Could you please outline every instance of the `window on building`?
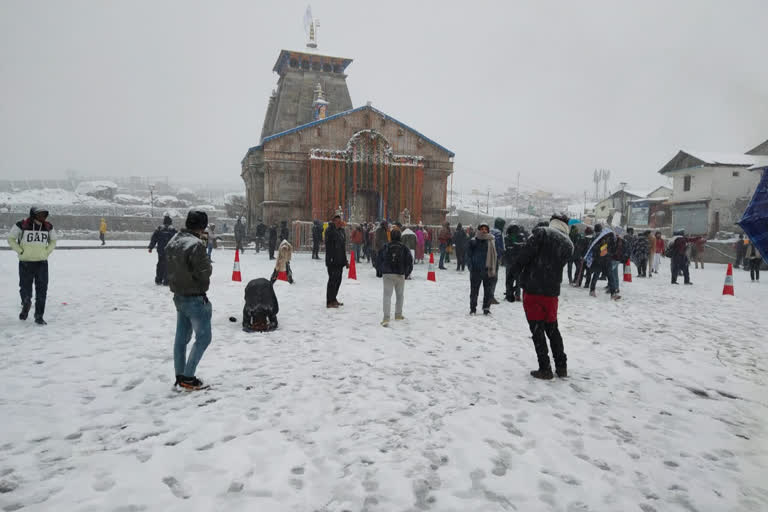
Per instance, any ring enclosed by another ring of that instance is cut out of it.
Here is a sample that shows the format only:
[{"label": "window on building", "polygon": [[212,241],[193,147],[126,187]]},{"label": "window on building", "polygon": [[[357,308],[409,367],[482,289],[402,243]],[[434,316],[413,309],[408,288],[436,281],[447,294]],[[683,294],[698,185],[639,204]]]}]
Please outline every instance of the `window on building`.
[{"label": "window on building", "polygon": [[690,191],[691,185],[691,176],[686,176],[684,177],[683,190],[686,191]]},{"label": "window on building", "polygon": [[740,173],[739,171],[733,171],[732,174],[733,177],[739,177]]}]

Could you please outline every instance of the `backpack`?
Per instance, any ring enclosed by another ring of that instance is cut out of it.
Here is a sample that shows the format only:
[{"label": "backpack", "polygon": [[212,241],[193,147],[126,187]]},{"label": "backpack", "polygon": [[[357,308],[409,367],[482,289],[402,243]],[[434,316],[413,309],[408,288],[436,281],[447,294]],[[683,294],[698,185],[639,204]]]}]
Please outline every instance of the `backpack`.
[{"label": "backpack", "polygon": [[388,264],[390,269],[400,274],[402,269],[403,263],[403,253],[401,248],[399,244],[389,244],[386,251],[386,256]]}]

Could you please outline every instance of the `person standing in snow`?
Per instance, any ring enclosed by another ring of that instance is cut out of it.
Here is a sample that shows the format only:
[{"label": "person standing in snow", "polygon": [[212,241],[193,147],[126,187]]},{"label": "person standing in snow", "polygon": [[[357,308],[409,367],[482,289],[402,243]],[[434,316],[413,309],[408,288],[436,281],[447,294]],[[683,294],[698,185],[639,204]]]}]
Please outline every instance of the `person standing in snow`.
[{"label": "person standing in snow", "polygon": [[206,234],[207,246],[207,254],[210,261],[213,262],[212,257],[212,253],[216,246],[215,224],[211,224],[208,226],[208,230]]},{"label": "person standing in snow", "polygon": [[[211,324],[212,306],[206,295],[209,287],[212,269],[210,260],[206,253],[206,245],[201,239],[208,223],[208,215],[202,211],[190,211],[186,219],[185,227],[169,241],[166,247],[166,253],[168,264],[168,282],[171,290],[174,294],[173,299],[177,312],[177,322],[174,346],[174,364],[176,379],[175,385],[190,390],[201,389],[204,385],[202,381],[196,377],[196,369],[212,338]],[[187,346],[194,330],[195,341],[187,357]]]},{"label": "person standing in snow", "polygon": [[468,242],[466,233],[461,223],[458,223],[453,236],[453,242],[455,247],[455,251],[457,263],[457,271],[463,271],[466,267],[465,257],[467,242]]},{"label": "person standing in snow", "polygon": [[312,259],[315,259],[319,260],[319,249],[323,234],[322,225],[319,220],[315,219],[312,226]]},{"label": "person standing in snow", "polygon": [[281,221],[280,238],[280,242],[284,241],[289,239],[289,229],[287,225],[287,221],[283,220],[285,221]]},{"label": "person standing in snow", "polygon": [[490,232],[488,224],[483,222],[479,226],[475,237],[467,245],[467,262],[470,272],[470,315],[476,314],[477,301],[481,283],[483,286],[483,303],[482,307],[484,315],[490,315],[491,297],[491,283],[497,268],[497,257],[494,237]]},{"label": "person standing in snow", "polygon": [[750,273],[751,281],[759,283],[760,267],[762,263],[762,257],[760,253],[752,240],[750,240],[746,252],[745,262],[748,262]]},{"label": "person standing in snow", "polygon": [[39,325],[46,325],[44,318],[49,277],[47,259],[53,251],[56,245],[57,236],[52,224],[47,221],[49,213],[47,209],[32,207],[28,218],[17,222],[10,231],[7,239],[10,247],[17,253],[19,261],[19,289],[21,301],[21,311],[19,315],[19,320],[26,320],[31,307],[33,283],[35,290],[35,308],[34,315],[35,323]]},{"label": "person standing in snow", "polygon": [[564,216],[552,216],[548,227],[537,227],[532,231],[532,235],[520,251],[515,263],[515,270],[520,273],[523,292],[523,306],[530,329],[538,361],[538,369],[530,372],[533,377],[547,380],[553,378],[546,338],[548,337],[557,376],[562,378],[567,377],[567,359],[564,349],[562,337],[558,328],[557,312],[563,268],[572,256],[574,248],[568,234],[568,218]]},{"label": "person standing in snow", "polygon": [[163,219],[163,225],[158,227],[154,232],[151,238],[148,248],[150,254],[154,248],[157,248],[158,262],[157,260],[155,281],[156,285],[168,285],[168,281],[167,260],[165,250],[168,243],[177,232],[172,225],[172,218],[166,214]]},{"label": "person standing in snow", "polygon": [[240,251],[241,255],[244,253],[244,242],[246,235],[246,230],[245,225],[242,221],[242,217],[238,215],[236,223],[234,227],[234,234],[236,245],[236,251]]},{"label": "person standing in snow", "polygon": [[364,234],[361,226],[357,225],[353,230],[351,234],[350,241],[352,244],[352,249],[354,253],[356,262],[360,263],[364,238]]},{"label": "person standing in snow", "polygon": [[665,246],[665,242],[660,231],[656,231],[654,235],[654,250],[653,269],[653,273],[657,274],[661,264],[661,258],[664,256],[666,248]]},{"label": "person standing in snow", "polygon": [[695,269],[698,269],[700,264],[702,269],[704,268],[703,257],[704,252],[706,243],[706,238],[701,236],[694,238],[691,246],[691,250],[692,258],[695,264]]},{"label": "person standing in snow", "polygon": [[438,268],[443,270],[447,269],[444,264],[448,260],[447,256],[448,246],[452,240],[452,234],[449,222],[445,222],[440,230],[438,234],[439,247],[440,253],[439,264]]},{"label": "person standing in snow", "polygon": [[733,268],[738,269],[743,261],[746,268],[747,264],[745,259],[746,251],[746,246],[744,242],[744,235],[739,233],[739,239],[734,245],[735,250],[736,254],[736,261]]},{"label": "person standing in snow", "polygon": [[101,218],[100,222],[99,233],[100,233],[99,237],[101,241],[101,246],[105,245],[105,238],[107,230],[107,224],[105,218]]},{"label": "person standing in snow", "polygon": [[649,232],[643,232],[638,235],[633,244],[632,259],[636,266],[638,274],[637,275],[638,278],[647,277],[648,255],[648,236]]},{"label": "person standing in snow", "polygon": [[[401,233],[401,243],[411,252],[412,264],[415,257],[418,242],[416,234],[410,227],[406,227]],[[410,275],[405,278],[411,280]]]},{"label": "person standing in snow", "polygon": [[269,252],[269,260],[273,260],[275,259],[274,255],[277,245],[278,228],[276,223],[273,223],[269,230],[268,250]]},{"label": "person standing in snow", "polygon": [[686,238],[684,229],[674,232],[674,236],[667,250],[671,259],[671,284],[678,284],[677,281],[679,273],[682,272],[684,279],[684,284],[691,285],[689,270],[690,261],[687,254],[688,239]]},{"label": "person standing in snow", "polygon": [[389,242],[389,236],[388,225],[386,221],[381,221],[379,227],[375,230],[373,247],[374,255],[372,259],[372,266],[376,267],[375,266],[377,257],[382,248]]},{"label": "person standing in snow", "polygon": [[576,274],[578,274],[578,254],[575,249],[579,244],[579,239],[583,237],[580,233],[576,224],[570,226],[569,234],[569,238],[574,246],[574,250],[572,258],[567,262],[567,272],[569,280],[569,284],[571,285],[574,283],[575,277],[573,271],[574,264],[576,264]]},{"label": "person standing in snow", "polygon": [[341,216],[337,214],[333,218],[331,223],[329,223],[325,233],[326,256],[326,264],[328,275],[327,289],[326,298],[327,308],[337,308],[344,305],[338,301],[337,295],[341,282],[343,269],[349,267],[346,250],[346,237]]},{"label": "person standing in snow", "polygon": [[256,251],[257,255],[260,251],[260,250],[264,248],[265,242],[265,238],[267,235],[267,227],[261,219],[258,219],[258,223],[255,230],[255,239]]},{"label": "person standing in snow", "polygon": [[523,244],[520,240],[520,229],[518,225],[510,225],[507,229],[505,241],[504,265],[506,269],[505,276],[506,276],[505,285],[505,300],[509,302],[521,301],[519,275],[515,273],[514,268],[515,263]]},{"label": "person standing in snow", "polygon": [[605,228],[600,224],[596,224],[594,230],[595,234],[591,244],[587,251],[585,263],[590,269],[592,273],[590,285],[590,296],[596,297],[596,285],[601,275],[607,276],[609,291],[613,299],[621,298],[618,295],[618,284],[612,267],[613,257],[616,250],[616,237],[610,228]]},{"label": "person standing in snow", "polygon": [[391,300],[393,289],[396,295],[395,320],[403,320],[403,309],[405,280],[409,278],[413,268],[413,261],[411,250],[401,242],[401,232],[394,228],[391,233],[391,241],[384,246],[377,256],[376,261],[377,276],[383,278],[383,318],[381,325],[385,327],[389,326],[391,307]]},{"label": "person standing in snow", "polygon": [[278,256],[274,270],[270,280],[273,284],[277,280],[280,273],[285,272],[287,281],[292,285],[294,282],[290,265],[290,261],[292,257],[292,245],[286,240],[282,240],[278,249]]},{"label": "person standing in snow", "polygon": [[573,286],[579,288],[581,287],[582,280],[586,277],[585,288],[590,288],[590,283],[591,271],[585,262],[586,253],[592,242],[594,235],[593,229],[590,227],[586,227],[584,233],[577,241],[577,243],[574,248],[577,260],[577,274],[574,281]]},{"label": "person standing in snow", "polygon": [[416,249],[414,258],[416,263],[424,263],[425,247],[425,233],[421,225],[420,225],[415,228],[415,230],[417,241]]},{"label": "person standing in snow", "polygon": [[497,265],[495,274],[491,282],[491,305],[498,305],[499,303],[495,297],[495,292],[498,279],[498,270],[505,251],[504,248],[504,231],[505,220],[499,217],[494,220],[494,228],[489,232],[494,236],[496,252],[499,256],[497,259]]}]

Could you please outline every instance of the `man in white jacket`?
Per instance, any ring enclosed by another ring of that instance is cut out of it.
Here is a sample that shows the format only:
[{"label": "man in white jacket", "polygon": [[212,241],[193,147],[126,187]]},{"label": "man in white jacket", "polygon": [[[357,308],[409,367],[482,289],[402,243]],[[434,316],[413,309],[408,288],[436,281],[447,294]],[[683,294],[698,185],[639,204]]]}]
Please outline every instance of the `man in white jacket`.
[{"label": "man in white jacket", "polygon": [[48,257],[54,249],[56,244],[56,234],[51,224],[46,220],[49,213],[46,209],[32,207],[28,218],[15,223],[8,236],[8,242],[10,247],[17,252],[19,259],[19,286],[22,308],[18,318],[25,321],[31,308],[32,290],[33,282],[35,289],[35,310],[34,314],[35,322],[40,325],[46,325],[44,314],[47,294],[48,280]]}]

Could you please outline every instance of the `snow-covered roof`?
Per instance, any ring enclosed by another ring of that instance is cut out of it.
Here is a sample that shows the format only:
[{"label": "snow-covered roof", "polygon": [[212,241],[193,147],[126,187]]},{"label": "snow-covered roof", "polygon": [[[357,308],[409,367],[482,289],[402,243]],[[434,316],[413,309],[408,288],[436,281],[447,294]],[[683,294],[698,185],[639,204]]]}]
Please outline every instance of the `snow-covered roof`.
[{"label": "snow-covered roof", "polygon": [[748,170],[760,170],[768,168],[768,156],[754,156],[756,162]]},{"label": "snow-covered roof", "polygon": [[629,202],[632,203],[653,202],[662,202],[666,201],[670,198],[668,197],[659,197],[655,198],[643,197],[642,198],[630,200]]},{"label": "snow-covered roof", "polygon": [[119,186],[115,183],[110,181],[85,181],[79,183],[76,189],[76,193],[81,194],[86,194],[94,192],[112,189],[116,190]]},{"label": "snow-covered roof", "polygon": [[682,150],[686,153],[710,165],[754,165],[756,157],[752,155],[734,153],[705,152]]}]

